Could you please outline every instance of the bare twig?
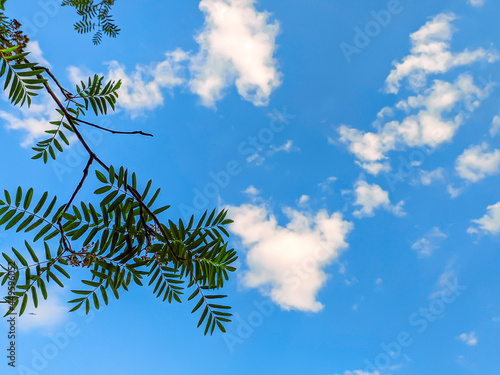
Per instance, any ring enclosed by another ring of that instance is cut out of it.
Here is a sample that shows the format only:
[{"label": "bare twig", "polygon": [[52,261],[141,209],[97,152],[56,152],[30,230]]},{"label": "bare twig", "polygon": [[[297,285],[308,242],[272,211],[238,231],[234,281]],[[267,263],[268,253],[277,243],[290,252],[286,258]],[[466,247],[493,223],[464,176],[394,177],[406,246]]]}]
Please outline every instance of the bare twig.
[{"label": "bare twig", "polygon": [[104,131],[109,132],[113,134],[125,134],[130,135],[137,134],[146,136],[153,137],[153,135],[149,133],[146,133],[142,131],[128,131],[130,132],[124,131],[116,131],[111,129],[105,128],[87,121],[71,116],[72,119],[77,122],[85,124],[89,126],[97,128]]}]

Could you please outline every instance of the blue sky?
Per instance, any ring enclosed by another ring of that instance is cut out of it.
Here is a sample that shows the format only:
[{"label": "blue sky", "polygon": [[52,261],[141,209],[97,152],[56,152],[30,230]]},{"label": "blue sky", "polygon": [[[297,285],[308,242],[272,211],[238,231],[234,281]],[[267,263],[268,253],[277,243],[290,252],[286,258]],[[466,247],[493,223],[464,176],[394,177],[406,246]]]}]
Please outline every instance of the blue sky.
[{"label": "blue sky", "polygon": [[[173,205],[166,217],[176,218],[217,206],[228,208],[233,219],[231,243],[240,254],[237,274],[226,287],[236,316],[226,335],[203,336],[188,304],[168,305],[156,300],[148,288],[137,288],[89,316],[68,312],[69,291],[56,289],[38,311],[19,320],[18,367],[1,369],[6,374],[89,374],[173,373],[362,375],[495,374],[500,370],[500,304],[499,291],[500,177],[500,32],[498,25],[499,3],[492,0],[427,1],[211,0],[176,2],[117,2],[114,13],[122,35],[95,48],[88,37],[71,32],[75,17],[69,9],[55,7],[55,0],[8,2],[9,15],[27,25],[34,60],[50,66],[68,89],[80,78],[96,72],[123,81],[117,113],[95,121],[112,129],[150,131],[156,137],[112,136],[88,129],[86,134],[97,153],[112,165],[124,165],[162,188],[162,203]],[[66,197],[78,182],[86,160],[76,144],[46,167],[31,159],[33,142],[39,139],[54,112],[47,98],[41,97],[29,112],[12,109],[4,99],[0,104],[2,150],[0,186],[9,190],[32,186]],[[0,235],[2,252],[20,244],[24,239],[4,231]],[[75,273],[70,286],[79,284]],[[90,198],[90,187],[81,199]]]}]

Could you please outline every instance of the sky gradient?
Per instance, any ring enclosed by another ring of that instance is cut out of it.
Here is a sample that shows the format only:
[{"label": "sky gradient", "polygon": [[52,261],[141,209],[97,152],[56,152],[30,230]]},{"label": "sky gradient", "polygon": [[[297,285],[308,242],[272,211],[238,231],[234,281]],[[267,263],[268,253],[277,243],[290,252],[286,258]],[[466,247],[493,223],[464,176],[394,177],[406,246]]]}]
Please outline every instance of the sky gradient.
[{"label": "sky gradient", "polygon": [[[496,374],[500,372],[500,251],[500,52],[499,3],[492,0],[429,1],[231,0],[117,2],[113,14],[122,31],[118,39],[105,39],[98,48],[72,30],[76,15],[51,0],[25,1],[29,6],[13,1],[7,2],[8,15],[21,21],[31,38],[32,59],[50,67],[68,89],[93,72],[123,81],[117,113],[94,120],[100,125],[119,130],[142,130],[154,134],[154,138],[104,134],[94,129],[83,131],[98,155],[114,166],[123,165],[162,188],[161,203],[171,205],[164,218],[189,218],[215,206],[229,208],[231,243],[239,252],[238,271],[226,288],[235,318],[227,333],[204,337],[187,303],[167,305],[156,299],[148,287],[134,289],[87,316],[69,311],[70,289],[79,284],[77,269],[66,291],[54,286],[36,314],[19,319],[18,357],[15,371],[2,362],[2,374],[100,374],[168,373],[173,374],[261,374],[370,375]],[[0,187],[12,191],[19,185],[68,197],[78,182],[87,158],[76,143],[47,166],[31,159],[33,146],[55,114],[48,97],[40,96],[29,111],[11,108],[4,94],[0,103],[0,128],[2,144]],[[23,237],[1,231],[0,250],[7,252],[23,243]],[[91,198],[90,185],[81,198]]]}]

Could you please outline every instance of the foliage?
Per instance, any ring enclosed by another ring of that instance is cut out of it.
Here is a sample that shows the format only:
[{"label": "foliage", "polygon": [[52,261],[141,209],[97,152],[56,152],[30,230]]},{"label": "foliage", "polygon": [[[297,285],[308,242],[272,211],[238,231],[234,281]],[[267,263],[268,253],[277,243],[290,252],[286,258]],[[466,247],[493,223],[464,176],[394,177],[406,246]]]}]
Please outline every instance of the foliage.
[{"label": "foliage", "polygon": [[[19,315],[25,313],[29,300],[37,309],[40,295],[47,300],[47,284],[53,282],[64,288],[64,280],[69,279],[74,267],[88,269],[88,277],[82,280],[82,287],[71,291],[74,295],[70,312],[84,307],[88,314],[91,305],[98,309],[109,302],[110,295],[117,298],[133,284],[143,286],[147,283],[156,297],[169,302],[181,302],[188,292],[187,300],[195,303],[191,313],[200,312],[198,326],[204,325],[204,333],[213,333],[216,327],[225,333],[224,323],[230,322],[230,307],[219,301],[226,297],[219,291],[235,269],[233,264],[237,258],[236,252],[228,246],[228,233],[225,227],[232,222],[225,211],[206,212],[197,221],[193,215],[187,223],[180,219],[176,222],[160,220],[170,206],[156,205],[161,189],[153,190],[151,180],[141,189],[136,175],[123,167],[115,168],[101,160],[92,150],[80,131],[80,127],[91,126],[111,133],[150,135],[141,131],[125,132],[106,129],[85,120],[86,113],[99,116],[115,110],[121,81],[106,81],[104,77],[96,75],[77,85],[73,93],[66,90],[49,69],[29,60],[29,53],[23,50],[28,38],[20,32],[19,22],[8,19],[0,10],[0,32],[1,76],[5,79],[4,90],[14,106],[30,106],[39,91],[45,91],[53,100],[60,119],[47,124],[47,138],[35,144],[33,159],[41,159],[46,164],[70,145],[69,135],[75,137],[89,155],[81,180],[68,201],[61,205],[56,197],[49,197],[48,191],[38,196],[32,187],[25,191],[20,187],[14,192],[5,191],[0,200],[0,227],[32,236],[24,242],[25,249],[12,249],[12,253],[2,253],[4,263],[0,264],[0,282],[3,286],[13,274],[15,282],[15,293],[4,298],[3,303],[9,304],[7,315],[19,307]],[[87,29],[101,28],[106,35],[110,7],[114,1],[65,1],[63,5],[75,6],[82,17],[84,25],[97,17],[98,24]],[[74,203],[92,171],[100,186],[94,193],[92,202]],[[51,84],[56,86],[64,99],[54,93]],[[36,249],[42,249],[44,255],[37,254]],[[0,0],[2,11],[5,0]]]},{"label": "foliage", "polygon": [[100,44],[104,35],[115,38],[119,34],[120,30],[114,22],[110,13],[111,9],[115,2],[115,0],[103,0],[99,1],[89,0],[64,0],[61,6],[67,6],[74,7],[81,18],[82,19],[75,24],[75,30],[81,34],[86,34],[91,32],[95,32],[92,40],[95,45]]}]

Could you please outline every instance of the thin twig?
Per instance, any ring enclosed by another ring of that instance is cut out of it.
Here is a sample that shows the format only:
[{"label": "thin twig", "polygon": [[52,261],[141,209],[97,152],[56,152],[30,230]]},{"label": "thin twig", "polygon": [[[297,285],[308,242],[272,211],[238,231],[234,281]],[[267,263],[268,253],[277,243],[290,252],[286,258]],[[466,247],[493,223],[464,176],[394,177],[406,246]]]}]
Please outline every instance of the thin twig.
[{"label": "thin twig", "polygon": [[[71,114],[67,110],[53,91],[47,81],[43,85],[47,91],[59,108],[65,115],[77,138],[82,144],[82,145],[91,158],[99,164],[109,173],[109,168],[92,150],[86,142],[75,123]],[[176,254],[168,237],[158,218],[153,213],[145,203],[144,203],[140,194],[137,190],[127,184],[125,184],[126,189],[132,194],[140,205],[154,221],[160,230],[163,238],[171,253],[177,261],[184,262],[188,260]],[[55,80],[56,84],[64,94],[65,89],[61,86],[57,80]],[[44,79],[39,74],[38,79]],[[114,175],[118,178],[117,174]]]},{"label": "thin twig", "polygon": [[153,137],[153,134],[142,132],[144,131],[129,131],[131,132],[123,131],[117,131],[106,128],[100,126],[72,116],[71,117],[74,121],[82,123],[99,129],[105,131],[109,132],[113,134],[125,134],[129,135],[138,134],[146,136]]}]

